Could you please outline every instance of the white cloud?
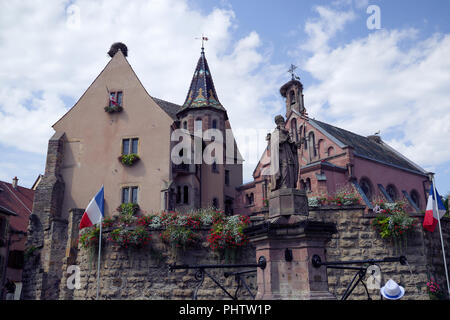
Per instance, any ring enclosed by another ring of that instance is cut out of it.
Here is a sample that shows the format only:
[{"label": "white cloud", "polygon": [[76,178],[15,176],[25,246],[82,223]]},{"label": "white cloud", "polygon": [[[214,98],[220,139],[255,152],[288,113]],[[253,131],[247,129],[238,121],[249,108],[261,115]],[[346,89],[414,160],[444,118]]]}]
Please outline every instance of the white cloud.
[{"label": "white cloud", "polygon": [[305,30],[309,37],[309,43],[322,45],[318,47],[313,45],[311,55],[301,67],[307,71],[319,82],[305,89],[305,102],[310,116],[327,121],[344,128],[363,135],[369,135],[381,129],[382,136],[391,145],[413,161],[423,166],[439,165],[450,161],[450,151],[447,147],[450,141],[450,111],[450,34],[436,34],[419,42],[417,30],[382,30],[371,33],[367,36],[333,48],[329,47],[327,42],[330,38],[327,30],[338,32],[348,19],[342,18],[338,24],[330,18],[334,16],[349,17],[353,16],[329,8],[318,10],[319,18],[306,24]]},{"label": "white cloud", "polygon": [[[3,63],[0,72],[0,145],[45,155],[48,140],[52,133],[51,125],[73,105],[63,105],[67,97],[77,100],[100,72],[110,59],[106,53],[113,42],[120,41],[125,43],[129,50],[128,60],[150,94],[179,104],[183,104],[200,51],[200,41],[194,39],[204,33],[210,39],[205,46],[206,53],[220,100],[228,111],[233,128],[248,127],[272,127],[272,119],[266,113],[272,100],[276,99],[279,82],[276,78],[285,71],[269,63],[269,55],[256,32],[252,32],[240,39],[235,39],[233,33],[236,26],[234,13],[229,6],[206,13],[190,8],[187,1],[154,0],[150,1],[127,1],[115,0],[91,1],[86,0],[66,1],[59,0],[51,2],[41,0],[32,2],[10,1],[0,3],[0,36],[1,42],[0,59]],[[65,12],[69,4],[79,15],[79,24],[73,10]],[[248,169],[245,176],[250,177],[252,170]]]},{"label": "white cloud", "polygon": [[305,31],[309,37],[307,42],[300,46],[301,48],[307,51],[318,52],[326,51],[329,49],[328,42],[337,32],[343,29],[346,23],[355,19],[355,15],[353,11],[336,11],[327,7],[322,6],[318,6],[314,9],[320,16],[316,19],[311,19],[305,23]]}]

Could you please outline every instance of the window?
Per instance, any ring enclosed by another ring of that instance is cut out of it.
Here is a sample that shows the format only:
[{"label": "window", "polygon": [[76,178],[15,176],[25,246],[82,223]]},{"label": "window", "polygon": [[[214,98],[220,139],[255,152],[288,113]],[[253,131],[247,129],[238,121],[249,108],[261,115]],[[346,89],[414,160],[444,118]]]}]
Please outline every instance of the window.
[{"label": "window", "polygon": [[306,191],[306,184],[304,180],[302,178],[300,181],[300,190],[302,190]]},{"label": "window", "polygon": [[13,250],[9,252],[8,263],[8,267],[14,269],[22,269],[24,264],[24,251],[14,250]]},{"label": "window", "polygon": [[184,204],[188,204],[189,202],[189,190],[188,186],[184,186],[183,191],[183,196],[184,194],[183,200]]},{"label": "window", "polygon": [[212,172],[215,173],[219,173],[219,170],[215,159],[214,162],[212,164]]},{"label": "window", "polygon": [[391,184],[386,187],[386,191],[389,196],[391,199],[391,200],[395,202],[397,199],[397,191],[394,185]]},{"label": "window", "polygon": [[291,121],[291,133],[295,142],[299,141],[298,140],[297,122],[297,119],[293,118]]},{"label": "window", "polygon": [[254,194],[252,193],[248,194],[246,194],[246,204],[249,205],[253,205],[254,203]]},{"label": "window", "polygon": [[328,151],[328,156],[330,156],[334,155],[334,148],[333,147],[329,147],[327,153]]},{"label": "window", "polygon": [[308,136],[309,144],[309,151],[310,157],[316,157],[315,137],[314,132],[310,132]]},{"label": "window", "polygon": [[323,139],[319,139],[317,146],[317,153],[320,159],[321,155],[321,151],[323,147],[324,141]]},{"label": "window", "polygon": [[359,183],[362,190],[370,202],[372,199],[373,191],[371,182],[366,178],[362,178]]},{"label": "window", "polygon": [[6,239],[7,225],[7,220],[4,218],[0,217],[0,247],[2,247],[5,243]]},{"label": "window", "polygon": [[412,190],[410,194],[411,200],[415,203],[418,208],[420,208],[420,197],[417,191],[416,190]]},{"label": "window", "polygon": [[137,186],[133,186],[131,187],[126,187],[122,188],[122,203],[133,203],[137,204],[138,198],[138,188]]},{"label": "window", "polygon": [[290,103],[291,105],[296,103],[295,97],[295,93],[294,90],[291,90],[290,93]]},{"label": "window", "polygon": [[202,131],[202,120],[201,118],[197,118],[195,121],[195,125],[194,130],[197,131]]},{"label": "window", "polygon": [[215,118],[212,122],[212,128],[215,129],[217,128],[217,121]]},{"label": "window", "polygon": [[121,106],[122,106],[123,97],[123,93],[120,91],[116,92],[110,92],[110,96],[109,105],[111,107],[116,105]]},{"label": "window", "polygon": [[181,203],[181,195],[182,197],[181,191],[181,187],[179,186],[177,186],[176,198],[176,202],[177,204]]},{"label": "window", "polygon": [[228,215],[232,215],[233,213],[233,199],[229,197],[226,197],[225,202],[225,214]]},{"label": "window", "polygon": [[138,143],[139,139],[137,138],[130,138],[128,139],[123,139],[122,142],[122,154],[124,155],[133,154],[137,154],[138,152]]},{"label": "window", "polygon": [[309,178],[306,179],[305,187],[305,191],[310,192],[311,190],[311,179]]},{"label": "window", "polygon": [[229,170],[225,170],[225,185],[229,186],[230,182],[230,172]]},{"label": "window", "polygon": [[183,121],[183,129],[187,129],[187,121]]},{"label": "window", "polygon": [[213,198],[212,205],[213,207],[217,209],[219,207],[218,200],[217,198]]}]

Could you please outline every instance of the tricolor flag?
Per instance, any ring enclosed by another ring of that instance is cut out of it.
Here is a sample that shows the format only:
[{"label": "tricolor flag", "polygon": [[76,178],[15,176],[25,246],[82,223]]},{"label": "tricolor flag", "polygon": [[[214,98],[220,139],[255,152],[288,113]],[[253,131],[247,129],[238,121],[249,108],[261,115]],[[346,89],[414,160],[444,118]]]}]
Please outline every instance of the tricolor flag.
[{"label": "tricolor flag", "polygon": [[82,217],[79,228],[80,230],[86,227],[89,227],[93,225],[101,222],[104,216],[104,187],[102,186],[100,190],[90,202],[87,207]]},{"label": "tricolor flag", "polygon": [[444,214],[445,214],[446,210],[441,198],[436,189],[437,203],[437,213],[436,210],[435,199],[433,189],[433,183],[431,186],[427,204],[423,225],[424,229],[428,231],[433,232],[435,228],[438,223],[438,219],[440,220]]},{"label": "tricolor flag", "polygon": [[118,106],[118,104],[116,100],[115,95],[113,92],[111,95],[110,93],[110,103],[116,106]]}]

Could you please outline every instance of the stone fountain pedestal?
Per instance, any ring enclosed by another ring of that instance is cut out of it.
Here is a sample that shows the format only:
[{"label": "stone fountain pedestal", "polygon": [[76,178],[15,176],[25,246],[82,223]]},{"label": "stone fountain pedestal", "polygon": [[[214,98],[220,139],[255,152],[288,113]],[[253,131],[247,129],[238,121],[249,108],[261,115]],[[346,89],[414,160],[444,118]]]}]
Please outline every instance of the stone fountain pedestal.
[{"label": "stone fountain pedestal", "polygon": [[325,245],[336,231],[336,224],[310,220],[308,216],[307,198],[305,192],[294,189],[280,189],[272,192],[269,202],[269,218],[259,224],[249,228],[250,240],[256,248],[256,262],[263,255],[267,262],[266,269],[257,269],[257,280],[258,290],[256,299],[271,300],[336,300],[335,296],[328,291],[328,280],[326,268],[314,268],[312,264],[312,256],[317,255],[325,262]]}]

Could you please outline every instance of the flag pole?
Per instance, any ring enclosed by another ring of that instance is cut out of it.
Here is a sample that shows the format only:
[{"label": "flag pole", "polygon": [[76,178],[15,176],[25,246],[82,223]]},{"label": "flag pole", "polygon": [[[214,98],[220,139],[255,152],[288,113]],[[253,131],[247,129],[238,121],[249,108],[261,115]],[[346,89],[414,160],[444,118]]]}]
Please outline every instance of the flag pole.
[{"label": "flag pole", "polygon": [[97,285],[96,300],[100,299],[99,298],[99,294],[100,276],[100,265],[101,257],[102,233],[102,220],[100,221],[99,240],[99,247],[98,254],[97,273]]},{"label": "flag pole", "polygon": [[438,201],[434,176],[433,174],[432,176],[432,180],[433,192],[435,201],[433,201],[434,210],[436,210],[438,220],[438,224],[440,236],[444,265],[445,272],[449,299],[450,299],[450,285],[448,273],[446,260],[445,249],[443,239],[441,226],[440,219],[441,218],[439,213],[438,206]]}]

